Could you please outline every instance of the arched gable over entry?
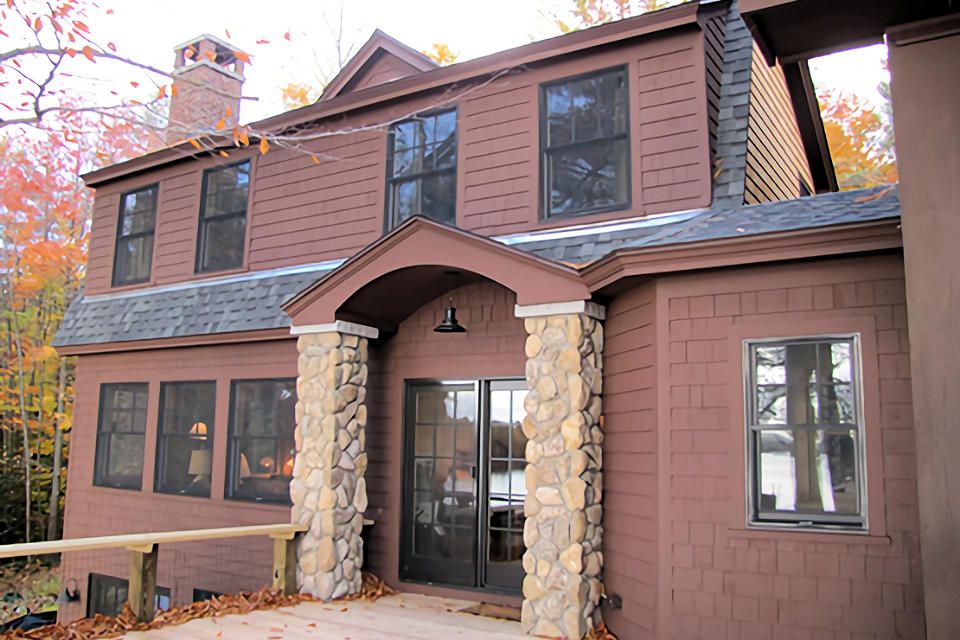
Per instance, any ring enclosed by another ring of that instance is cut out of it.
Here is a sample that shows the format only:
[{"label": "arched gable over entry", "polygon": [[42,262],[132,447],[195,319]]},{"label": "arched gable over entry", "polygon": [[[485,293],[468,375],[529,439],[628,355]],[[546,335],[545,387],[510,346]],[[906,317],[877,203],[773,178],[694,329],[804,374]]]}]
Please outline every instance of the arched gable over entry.
[{"label": "arched gable over entry", "polygon": [[407,222],[299,294],[284,306],[295,327],[329,324],[341,319],[381,328],[390,328],[419,307],[453,287],[484,279],[495,282],[513,291],[520,306],[589,301],[590,292],[575,269],[535,256],[481,236],[418,217]]}]

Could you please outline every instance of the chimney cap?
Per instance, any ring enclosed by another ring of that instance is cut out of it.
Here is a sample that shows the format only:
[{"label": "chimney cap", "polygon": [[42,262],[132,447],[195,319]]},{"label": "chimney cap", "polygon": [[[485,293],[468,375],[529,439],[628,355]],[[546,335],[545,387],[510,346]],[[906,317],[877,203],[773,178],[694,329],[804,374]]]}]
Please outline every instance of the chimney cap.
[{"label": "chimney cap", "polygon": [[196,45],[201,41],[206,40],[232,51],[246,55],[250,55],[241,49],[223,39],[208,33],[201,33],[201,34],[177,45],[175,45],[174,50],[177,51]]}]

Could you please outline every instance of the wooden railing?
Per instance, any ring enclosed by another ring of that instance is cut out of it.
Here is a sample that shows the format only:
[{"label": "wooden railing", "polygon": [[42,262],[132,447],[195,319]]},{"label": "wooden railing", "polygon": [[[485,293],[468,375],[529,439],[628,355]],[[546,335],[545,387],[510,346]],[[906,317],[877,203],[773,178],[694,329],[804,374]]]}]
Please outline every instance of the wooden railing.
[{"label": "wooden railing", "polygon": [[163,544],[240,537],[267,536],[274,540],[273,569],[272,587],[286,594],[296,593],[296,540],[299,534],[307,530],[308,525],[292,524],[275,524],[193,530],[131,534],[6,545],[0,545],[0,559],[101,549],[124,548],[130,551],[128,594],[128,601],[138,621],[148,621],[153,618],[158,552],[158,545]]}]

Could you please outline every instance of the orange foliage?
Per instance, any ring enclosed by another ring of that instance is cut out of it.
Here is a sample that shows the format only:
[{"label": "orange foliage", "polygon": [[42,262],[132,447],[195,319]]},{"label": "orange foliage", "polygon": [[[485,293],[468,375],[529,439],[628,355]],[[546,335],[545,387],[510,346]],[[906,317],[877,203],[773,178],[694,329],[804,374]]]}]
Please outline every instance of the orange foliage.
[{"label": "orange foliage", "polygon": [[454,53],[449,47],[449,46],[443,43],[434,43],[430,49],[422,51],[422,53],[436,62],[441,65],[446,65],[451,64],[456,61],[458,54]]},{"label": "orange foliage", "polygon": [[884,117],[856,95],[835,95],[827,93],[820,97],[820,107],[825,130],[840,189],[856,189],[898,182],[897,166],[893,148],[893,132],[888,117]]}]

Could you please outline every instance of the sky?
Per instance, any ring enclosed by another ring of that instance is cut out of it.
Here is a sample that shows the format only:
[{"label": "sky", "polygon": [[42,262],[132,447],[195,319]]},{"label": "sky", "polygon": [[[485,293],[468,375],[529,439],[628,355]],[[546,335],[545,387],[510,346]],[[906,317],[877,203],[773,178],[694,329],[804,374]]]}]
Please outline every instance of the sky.
[{"label": "sky", "polygon": [[[253,121],[282,111],[282,88],[291,82],[317,86],[335,73],[337,53],[335,45],[339,30],[344,51],[358,49],[376,27],[421,51],[438,42],[448,44],[460,62],[559,34],[553,16],[564,16],[574,0],[231,0],[100,0],[100,5],[114,9],[111,15],[90,15],[91,28],[101,43],[113,42],[122,55],[162,69],[172,69],[174,46],[207,32],[229,41],[253,56],[253,64],[247,67],[244,95],[258,100],[245,100],[241,112],[241,121]],[[875,86],[888,77],[884,68],[885,50],[882,45],[825,57],[811,62],[817,88],[856,93],[872,101],[880,100]],[[114,89],[129,98],[131,69],[100,63],[93,79],[88,68],[80,81],[84,91],[106,95]],[[144,76],[136,92],[155,91]]]}]

